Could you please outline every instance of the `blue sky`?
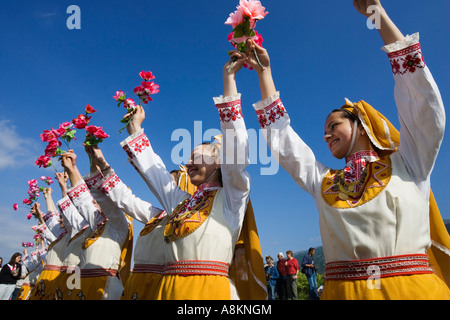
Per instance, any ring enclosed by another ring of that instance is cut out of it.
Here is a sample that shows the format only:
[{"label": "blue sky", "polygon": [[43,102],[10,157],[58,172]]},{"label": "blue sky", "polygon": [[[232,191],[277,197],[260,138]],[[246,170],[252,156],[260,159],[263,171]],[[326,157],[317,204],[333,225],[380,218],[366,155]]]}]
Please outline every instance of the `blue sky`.
[{"label": "blue sky", "polygon": [[[194,121],[201,121],[203,131],[219,127],[218,115],[211,98],[222,94],[222,67],[228,58],[227,51],[233,49],[226,40],[231,28],[223,23],[238,4],[238,0],[216,1],[50,1],[35,1],[3,1],[0,13],[0,172],[3,182],[0,187],[0,255],[6,260],[16,251],[21,251],[21,241],[32,241],[33,233],[30,228],[35,222],[26,220],[26,210],[12,211],[12,204],[26,198],[27,180],[54,174],[53,169],[40,169],[33,163],[46,147],[39,137],[41,131],[76,117],[88,103],[98,110],[90,124],[101,125],[110,136],[101,146],[110,163],[125,183],[140,197],[158,205],[157,201],[131,166],[119,144],[128,134],[118,134],[124,110],[117,107],[112,97],[117,89],[131,92],[139,83],[138,72],[151,69],[161,90],[147,106],[144,127],[156,152],[161,156],[169,170],[177,167],[171,160],[171,151],[180,142],[171,140],[172,133],[178,129],[194,130]],[[269,14],[257,24],[257,30],[264,38],[263,46],[269,50],[275,83],[290,116],[295,130],[311,147],[320,161],[331,167],[340,168],[344,162],[333,159],[323,139],[323,125],[329,110],[342,106],[345,97],[355,101],[364,99],[380,110],[398,127],[398,122],[393,94],[394,83],[389,62],[381,48],[382,42],[377,31],[367,29],[365,18],[356,12],[351,1],[284,1],[266,0],[262,2]],[[248,169],[252,178],[251,196],[261,241],[263,255],[289,250],[298,251],[321,244],[317,210],[311,196],[301,189],[281,167],[275,175],[260,175],[261,163],[253,163]],[[447,62],[450,54],[450,23],[448,17],[450,5],[447,1],[383,1],[391,17],[405,34],[420,32],[424,57],[434,76],[446,105],[450,104],[450,66]],[[450,175],[450,138],[447,131],[432,177],[432,187],[444,219],[450,219],[450,205],[444,184]],[[243,114],[249,129],[258,130],[259,126],[252,104],[261,99],[256,73],[243,68],[237,75],[238,90],[242,93]],[[70,15],[65,11],[74,3],[81,9],[81,29],[69,30],[65,24]],[[79,166],[82,173],[88,173],[88,162],[79,138],[72,146],[79,155]],[[60,199],[61,192],[55,185],[54,200]],[[136,221],[134,227],[137,235],[143,225]]]}]

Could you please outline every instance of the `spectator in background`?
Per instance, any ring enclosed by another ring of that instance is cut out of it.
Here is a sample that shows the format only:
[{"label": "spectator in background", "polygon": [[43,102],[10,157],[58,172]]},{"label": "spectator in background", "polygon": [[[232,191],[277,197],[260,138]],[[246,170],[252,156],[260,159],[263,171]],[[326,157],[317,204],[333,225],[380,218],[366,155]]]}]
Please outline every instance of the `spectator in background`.
[{"label": "spectator in background", "polygon": [[309,248],[308,253],[303,257],[301,265],[302,269],[302,274],[303,272],[306,276],[308,281],[309,287],[309,298],[314,300],[318,299],[317,293],[317,289],[316,270],[313,259],[312,260],[314,253],[315,255],[315,249],[313,248]]},{"label": "spectator in background", "polygon": [[273,259],[269,256],[267,258],[266,256],[267,265],[265,268],[266,277],[267,283],[268,296],[268,300],[275,300],[275,288],[279,274],[277,269],[274,265]]},{"label": "spectator in background", "polygon": [[290,300],[296,300],[298,299],[298,295],[297,286],[298,278],[299,264],[296,258],[293,257],[293,253],[291,250],[287,250],[289,251],[286,251],[287,258],[285,263],[287,280],[287,299]]},{"label": "spectator in background", "polygon": [[283,253],[279,252],[277,256],[278,257],[277,266],[277,270],[279,274],[279,278],[277,280],[277,284],[276,291],[280,300],[285,300],[287,297],[287,293],[286,289],[287,289],[286,283],[287,279],[286,274],[286,268],[285,264],[286,260]]},{"label": "spectator in background", "polygon": [[22,256],[19,252],[15,252],[8,263],[4,266],[0,272],[0,300],[9,300],[15,288],[16,281],[21,278],[21,260]]}]

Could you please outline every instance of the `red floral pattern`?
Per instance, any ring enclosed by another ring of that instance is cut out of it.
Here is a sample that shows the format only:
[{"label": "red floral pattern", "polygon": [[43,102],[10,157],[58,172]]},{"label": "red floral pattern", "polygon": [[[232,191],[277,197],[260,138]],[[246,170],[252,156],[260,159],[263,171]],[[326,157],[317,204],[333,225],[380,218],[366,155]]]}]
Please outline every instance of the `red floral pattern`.
[{"label": "red floral pattern", "polygon": [[134,158],[136,153],[140,153],[144,151],[148,146],[149,148],[150,144],[149,140],[146,136],[144,132],[137,137],[133,139],[127,144],[123,146],[124,151],[125,151],[130,158]]},{"label": "red floral pattern", "polygon": [[60,204],[59,205],[60,210],[63,212],[65,211],[65,209],[69,208],[71,206],[72,202],[68,199],[66,200]]},{"label": "red floral pattern", "polygon": [[103,192],[107,194],[111,190],[116,186],[117,186],[120,181],[121,181],[119,177],[115,174],[114,174],[110,176],[101,184],[100,188]]},{"label": "red floral pattern", "polygon": [[275,101],[265,108],[256,111],[259,123],[260,123],[261,128],[264,128],[274,123],[278,120],[284,117],[287,113],[280,99],[279,98],[275,100]]},{"label": "red floral pattern", "polygon": [[90,189],[101,180],[103,179],[103,174],[100,172],[99,171],[96,175],[87,179],[85,179],[85,182],[89,189]]},{"label": "red floral pattern", "polygon": [[87,192],[88,190],[87,185],[84,183],[79,185],[72,190],[68,192],[69,197],[72,198],[79,198],[82,194]]},{"label": "red floral pattern", "polygon": [[220,118],[220,121],[224,122],[235,121],[238,119],[242,119],[241,101],[240,100],[236,100],[234,101],[228,102],[216,105],[218,109]]},{"label": "red floral pattern", "polygon": [[425,64],[419,43],[398,51],[394,52],[388,54],[390,61],[392,69],[394,75],[398,74],[402,75],[408,73],[413,73],[419,68],[424,68]]}]

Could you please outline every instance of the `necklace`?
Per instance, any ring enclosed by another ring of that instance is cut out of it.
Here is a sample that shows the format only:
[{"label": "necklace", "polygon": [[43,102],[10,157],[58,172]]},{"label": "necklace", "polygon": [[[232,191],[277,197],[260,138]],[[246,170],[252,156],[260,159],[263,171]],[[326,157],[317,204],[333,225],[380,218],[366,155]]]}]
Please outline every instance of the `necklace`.
[{"label": "necklace", "polygon": [[366,170],[363,171],[359,179],[353,182],[347,182],[345,178],[345,169],[340,169],[342,170],[338,170],[334,178],[334,182],[333,191],[339,192],[338,195],[339,198],[344,201],[346,201],[350,198],[357,199],[361,197],[364,190],[363,186],[366,180],[367,174]]}]

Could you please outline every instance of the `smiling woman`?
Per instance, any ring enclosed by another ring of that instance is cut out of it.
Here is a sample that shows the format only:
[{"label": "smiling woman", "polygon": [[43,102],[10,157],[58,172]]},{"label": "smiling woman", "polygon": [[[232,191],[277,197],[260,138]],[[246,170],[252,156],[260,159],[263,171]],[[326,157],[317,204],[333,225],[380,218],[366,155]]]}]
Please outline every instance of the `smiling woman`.
[{"label": "smiling woman", "polygon": [[[280,154],[280,162],[300,186],[313,196],[319,212],[321,233],[326,261],[325,285],[321,299],[450,299],[450,292],[445,282],[450,283],[448,271],[449,256],[435,251],[435,247],[444,247],[450,245],[450,239],[445,231],[437,232],[443,224],[442,219],[436,210],[430,187],[430,176],[443,138],[445,123],[445,113],[439,90],[423,59],[418,34],[404,37],[377,0],[354,0],[354,5],[359,12],[365,15],[369,6],[380,12],[380,34],[385,44],[383,48],[388,54],[395,81],[395,96],[401,123],[400,132],[380,113],[363,100],[352,104],[348,99],[342,108],[334,111],[326,118],[324,138],[333,156],[339,159],[345,158],[345,168],[337,170],[331,169],[319,162],[312,151],[292,129],[287,111],[278,118],[270,118],[276,110],[285,110],[271,76],[270,61],[267,51],[254,43],[249,48],[256,49],[264,68],[259,67],[251,53],[246,61],[258,72],[262,100],[254,105],[259,117],[263,116],[267,121],[259,121],[268,130],[266,138],[272,152]],[[376,270],[377,280],[383,282],[382,286],[373,291],[372,281],[375,277],[371,270]],[[274,138],[273,132],[279,132],[279,137]],[[410,60],[416,62],[412,69]]]}]

